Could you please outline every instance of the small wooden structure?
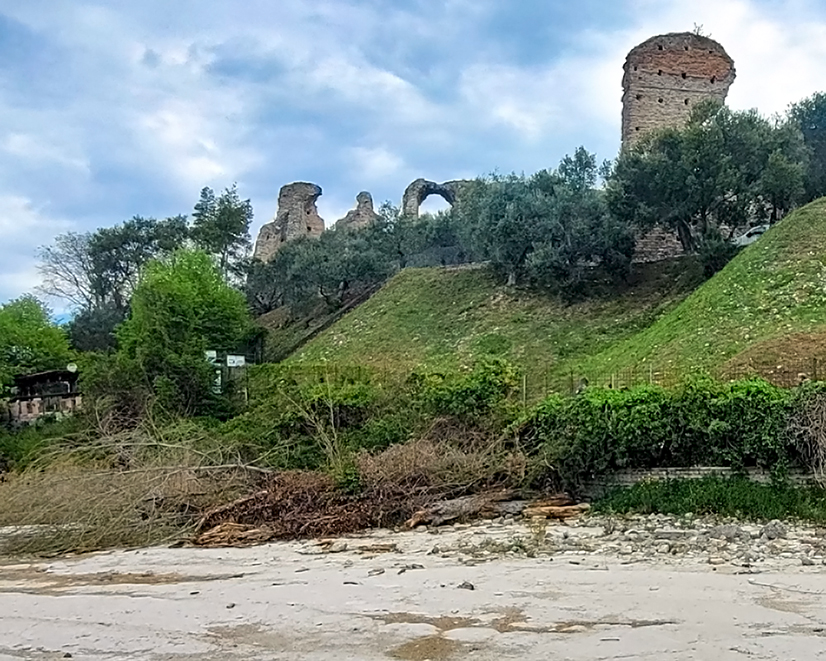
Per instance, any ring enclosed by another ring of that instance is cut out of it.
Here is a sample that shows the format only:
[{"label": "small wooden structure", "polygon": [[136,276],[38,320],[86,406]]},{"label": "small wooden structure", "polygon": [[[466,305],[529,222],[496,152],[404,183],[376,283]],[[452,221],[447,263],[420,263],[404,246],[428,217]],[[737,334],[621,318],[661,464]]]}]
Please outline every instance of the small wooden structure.
[{"label": "small wooden structure", "polygon": [[62,370],[55,370],[34,374],[15,376],[12,396],[7,403],[9,421],[13,427],[32,423],[45,416],[59,418],[72,414],[81,407],[81,394],[78,387],[78,375],[76,371]]}]

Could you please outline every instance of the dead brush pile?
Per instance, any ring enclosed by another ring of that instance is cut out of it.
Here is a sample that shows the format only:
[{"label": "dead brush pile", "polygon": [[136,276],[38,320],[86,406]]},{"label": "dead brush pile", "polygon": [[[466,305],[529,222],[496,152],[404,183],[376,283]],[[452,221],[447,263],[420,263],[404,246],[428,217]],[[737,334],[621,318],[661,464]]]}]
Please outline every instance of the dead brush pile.
[{"label": "dead brush pile", "polygon": [[71,552],[84,552],[113,547],[134,547],[169,542],[192,530],[200,515],[215,504],[229,501],[260,486],[263,474],[260,469],[244,464],[197,426],[189,424],[160,428],[145,424],[138,428],[106,435],[86,435],[58,440],[25,471],[8,475],[0,488],[0,555],[38,554],[47,555]]},{"label": "dead brush pile", "polygon": [[396,526],[406,520],[419,505],[433,497],[423,489],[413,493],[401,487],[371,489],[355,495],[348,495],[340,490],[331,476],[315,472],[283,472],[272,477],[263,490],[206,513],[199,525],[199,534],[192,539],[195,544],[210,546],[240,545],[278,539],[325,537],[347,534],[374,527]]},{"label": "dead brush pile", "polygon": [[399,526],[428,505],[441,500],[515,486],[522,482],[526,473],[526,459],[521,453],[506,448],[503,442],[449,420],[438,420],[423,438],[395,446],[377,454],[362,453],[354,458],[354,468],[359,480],[358,490],[351,493],[342,490],[333,474],[314,472],[283,472],[268,478],[263,489],[228,505],[213,509],[202,518],[193,541],[198,545],[219,546],[252,544],[274,539],[326,537],[352,533],[369,528]]}]

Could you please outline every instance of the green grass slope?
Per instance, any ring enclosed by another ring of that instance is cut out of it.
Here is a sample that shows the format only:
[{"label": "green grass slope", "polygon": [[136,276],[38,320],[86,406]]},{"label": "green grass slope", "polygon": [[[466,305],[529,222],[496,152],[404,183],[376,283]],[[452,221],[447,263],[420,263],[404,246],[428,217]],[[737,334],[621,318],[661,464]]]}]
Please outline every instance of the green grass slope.
[{"label": "green grass slope", "polygon": [[[812,351],[826,347],[823,334],[826,329],[826,197],[795,211],[767,232],[761,239],[744,250],[714,277],[705,283],[678,306],[641,332],[616,343],[584,361],[581,366],[584,374],[603,375],[636,368],[644,374],[646,368],[682,375],[700,368],[724,374],[727,365],[760,362],[767,365],[798,358],[801,338]],[[750,361],[738,361],[738,356],[748,356]]]},{"label": "green grass slope", "polygon": [[405,269],[368,300],[301,348],[287,362],[316,364],[323,361],[345,364],[371,365],[385,370],[406,371],[422,366],[445,370],[463,369],[484,356],[503,356],[523,368],[528,374],[532,395],[545,388],[563,388],[570,380],[571,371],[588,357],[640,332],[683,298],[697,285],[697,266],[690,259],[641,267],[629,285],[577,304],[567,305],[554,298],[503,286],[484,268],[443,269],[439,268]]}]

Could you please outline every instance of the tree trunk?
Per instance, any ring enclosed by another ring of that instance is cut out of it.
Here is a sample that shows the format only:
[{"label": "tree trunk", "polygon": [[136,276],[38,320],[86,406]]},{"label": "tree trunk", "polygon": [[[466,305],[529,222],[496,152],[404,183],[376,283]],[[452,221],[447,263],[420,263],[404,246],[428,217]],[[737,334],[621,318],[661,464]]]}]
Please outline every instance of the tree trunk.
[{"label": "tree trunk", "polygon": [[684,250],[687,252],[694,252],[696,249],[696,242],[690,225],[687,221],[678,221],[676,226],[678,237]]}]

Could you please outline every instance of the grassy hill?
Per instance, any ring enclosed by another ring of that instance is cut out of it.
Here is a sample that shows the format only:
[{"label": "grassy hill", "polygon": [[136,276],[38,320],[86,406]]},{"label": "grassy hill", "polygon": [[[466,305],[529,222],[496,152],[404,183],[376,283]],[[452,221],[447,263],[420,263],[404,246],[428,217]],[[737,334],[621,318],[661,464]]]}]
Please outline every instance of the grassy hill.
[{"label": "grassy hill", "polygon": [[819,368],[812,360],[826,355],[826,197],[795,211],[767,232],[761,239],[744,250],[721,271],[679,305],[640,333],[624,339],[582,361],[583,372],[604,376],[635,368],[644,374],[646,369],[680,375],[700,367],[725,376],[754,371],[769,376],[784,374],[797,376],[797,372],[808,373]]},{"label": "grassy hill", "polygon": [[560,388],[583,375],[593,383],[623,385],[633,381],[673,382],[701,368],[726,377],[758,373],[784,384],[805,375],[826,377],[826,197],[795,211],[736,257],[719,273],[690,294],[697,281],[697,264],[686,259],[638,268],[633,282],[626,287],[574,305],[566,305],[554,298],[502,286],[485,270],[408,269],[396,276],[377,294],[306,345],[289,359],[293,363],[328,361],[367,364],[395,370],[408,370],[420,365],[449,369],[460,368],[487,354],[506,357],[526,370],[536,389],[538,383]]},{"label": "grassy hill", "polygon": [[315,364],[325,360],[347,364],[365,364],[400,373],[422,366],[447,370],[462,369],[483,356],[503,356],[523,368],[528,375],[532,393],[570,383],[571,373],[584,359],[640,332],[686,296],[699,281],[698,266],[690,259],[640,267],[632,281],[619,290],[608,288],[600,296],[569,306],[558,299],[501,285],[485,268],[444,269],[440,268],[407,269],[398,274],[375,295],[304,346],[287,362]]}]

